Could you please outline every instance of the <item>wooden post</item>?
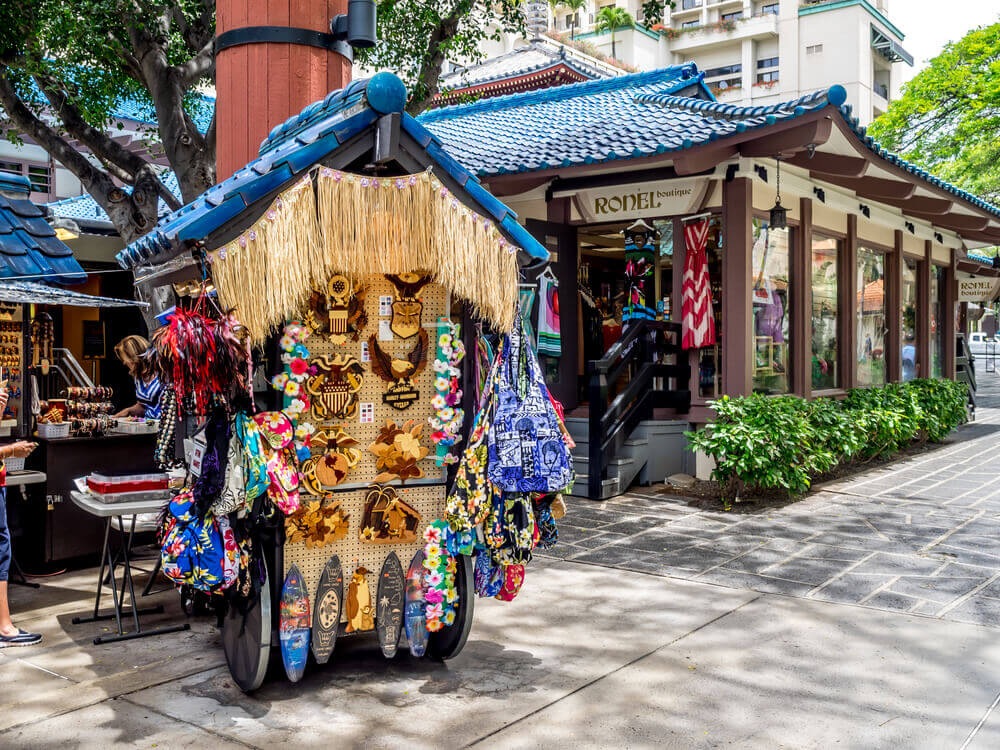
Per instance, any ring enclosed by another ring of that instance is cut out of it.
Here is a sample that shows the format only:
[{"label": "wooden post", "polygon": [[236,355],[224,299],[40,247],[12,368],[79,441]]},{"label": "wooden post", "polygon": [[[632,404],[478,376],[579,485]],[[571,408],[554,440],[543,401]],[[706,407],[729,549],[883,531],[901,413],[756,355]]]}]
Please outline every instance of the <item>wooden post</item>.
[{"label": "wooden post", "polygon": [[752,392],[752,349],[753,339],[751,331],[752,247],[752,186],[749,178],[736,178],[723,184],[723,225],[724,229],[723,268],[723,392],[732,396],[746,395]]},{"label": "wooden post", "polygon": [[[257,156],[260,144],[272,128],[332,91],[343,87],[351,79],[351,63],[345,57],[328,50],[306,45],[279,43],[256,43],[229,47],[219,51],[216,58],[217,178],[221,182]],[[347,0],[290,0],[281,3],[268,0],[218,0],[216,7],[216,30],[219,35],[231,30],[255,26],[295,27],[330,33],[330,21],[337,15],[347,12]]]},{"label": "wooden post", "polygon": [[858,246],[857,219],[856,214],[848,214],[847,219],[847,236],[841,255],[839,266],[839,280],[838,292],[841,313],[838,318],[839,340],[840,344],[838,354],[841,376],[841,387],[846,390],[855,387],[857,380],[858,280],[857,251]]},{"label": "wooden post", "polygon": [[902,253],[902,230],[895,230],[894,252],[885,256],[884,308],[886,317],[887,339],[884,346],[885,354],[885,382],[897,382],[901,381],[902,317],[901,309],[902,297],[902,269],[904,261]]},{"label": "wooden post", "polygon": [[925,243],[924,260],[918,264],[918,277],[916,319],[917,327],[917,377],[928,378],[932,377],[931,366],[931,324],[932,301],[930,297],[931,275],[933,270],[932,249],[932,242],[928,239]]},{"label": "wooden post", "polygon": [[951,263],[945,268],[942,319],[939,324],[944,327],[943,348],[943,376],[950,379],[954,379],[956,374],[956,345],[957,295],[956,254],[954,249],[950,251]]},{"label": "wooden post", "polygon": [[812,314],[812,211],[813,205],[811,199],[804,198],[800,200],[800,231],[793,235],[790,260],[791,292],[790,302],[791,306],[792,376],[792,392],[806,398],[810,398],[812,394]]}]

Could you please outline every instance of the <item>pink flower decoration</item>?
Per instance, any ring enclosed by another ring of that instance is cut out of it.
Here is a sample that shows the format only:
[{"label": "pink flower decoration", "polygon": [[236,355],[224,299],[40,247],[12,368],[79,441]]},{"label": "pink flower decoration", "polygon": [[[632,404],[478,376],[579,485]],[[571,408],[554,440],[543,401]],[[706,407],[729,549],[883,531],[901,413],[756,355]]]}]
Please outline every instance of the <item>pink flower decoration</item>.
[{"label": "pink flower decoration", "polygon": [[303,358],[293,358],[289,365],[289,368],[292,373],[296,375],[303,375],[310,369],[308,363]]},{"label": "pink flower decoration", "polygon": [[443,593],[437,589],[429,589],[425,594],[425,600],[429,603],[435,604],[442,603],[444,599]]}]

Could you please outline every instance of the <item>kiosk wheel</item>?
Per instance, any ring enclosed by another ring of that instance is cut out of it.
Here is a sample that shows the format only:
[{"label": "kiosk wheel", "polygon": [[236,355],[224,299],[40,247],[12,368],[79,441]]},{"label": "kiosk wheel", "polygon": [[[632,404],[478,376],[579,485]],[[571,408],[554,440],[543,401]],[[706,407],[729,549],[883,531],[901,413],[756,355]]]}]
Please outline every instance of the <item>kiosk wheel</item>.
[{"label": "kiosk wheel", "polygon": [[231,607],[224,620],[222,635],[223,646],[229,671],[234,681],[243,692],[252,692],[262,685],[267,674],[270,659],[272,628],[271,584],[265,563],[265,577],[257,600],[244,617],[242,613]]},{"label": "kiosk wheel", "polygon": [[453,658],[459,654],[466,644],[473,620],[474,608],[473,565],[471,556],[459,555],[456,559],[455,585],[459,598],[455,622],[450,626],[429,634],[426,656],[439,661]]}]

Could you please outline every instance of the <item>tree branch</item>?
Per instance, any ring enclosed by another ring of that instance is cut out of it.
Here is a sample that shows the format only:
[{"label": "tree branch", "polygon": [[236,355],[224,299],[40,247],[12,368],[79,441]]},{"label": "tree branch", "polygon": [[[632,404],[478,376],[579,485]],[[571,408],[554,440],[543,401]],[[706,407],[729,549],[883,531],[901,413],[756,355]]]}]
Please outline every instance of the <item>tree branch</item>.
[{"label": "tree branch", "polygon": [[213,37],[198,52],[198,53],[187,61],[175,67],[183,86],[187,89],[201,78],[214,75],[215,63],[215,43]]},{"label": "tree branch", "polygon": [[424,97],[418,100],[414,99],[407,108],[408,112],[414,116],[425,110],[439,91],[439,81],[445,57],[442,47],[444,42],[455,35],[460,21],[470,10],[473,3],[469,0],[461,0],[449,14],[441,19],[428,38],[427,51],[421,65],[417,80],[419,86],[424,87]]}]

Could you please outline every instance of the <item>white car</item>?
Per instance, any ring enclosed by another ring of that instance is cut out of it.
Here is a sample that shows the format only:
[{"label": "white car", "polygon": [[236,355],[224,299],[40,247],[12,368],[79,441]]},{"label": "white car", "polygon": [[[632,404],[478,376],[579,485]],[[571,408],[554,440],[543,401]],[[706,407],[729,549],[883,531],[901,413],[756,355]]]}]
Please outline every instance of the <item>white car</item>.
[{"label": "white car", "polygon": [[969,334],[969,347],[972,354],[982,356],[986,355],[988,350],[990,355],[1000,355],[1000,342],[997,338],[988,336],[983,332],[973,332]]}]

